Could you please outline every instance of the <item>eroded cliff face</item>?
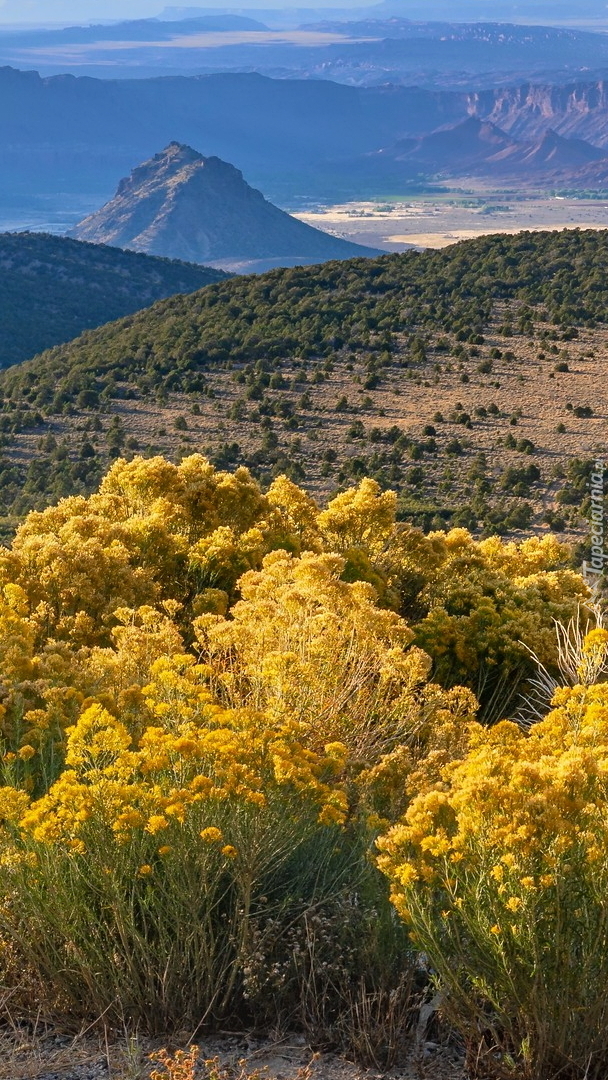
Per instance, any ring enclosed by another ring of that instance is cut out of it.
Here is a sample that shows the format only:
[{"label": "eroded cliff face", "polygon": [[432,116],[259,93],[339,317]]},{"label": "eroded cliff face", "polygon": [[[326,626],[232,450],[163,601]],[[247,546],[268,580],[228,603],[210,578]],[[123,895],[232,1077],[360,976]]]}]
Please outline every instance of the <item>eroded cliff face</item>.
[{"label": "eroded cliff face", "polygon": [[608,146],[608,80],[587,83],[581,82],[563,86],[541,85],[527,83],[517,87],[469,94],[467,107],[469,114],[489,120],[511,135],[528,140],[540,138],[549,128],[563,136],[580,138],[600,147]]}]

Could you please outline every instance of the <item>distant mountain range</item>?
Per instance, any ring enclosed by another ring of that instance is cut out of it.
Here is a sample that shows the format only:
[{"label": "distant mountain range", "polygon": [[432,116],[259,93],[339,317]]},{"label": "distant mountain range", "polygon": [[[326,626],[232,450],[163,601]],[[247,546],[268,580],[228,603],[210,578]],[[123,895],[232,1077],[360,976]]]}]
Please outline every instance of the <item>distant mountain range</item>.
[{"label": "distant mountain range", "polygon": [[99,42],[165,42],[176,36],[192,36],[207,32],[264,31],[268,28],[258,21],[244,16],[229,15],[219,16],[204,16],[171,22],[154,19],[131,20],[112,24],[95,24],[62,28],[44,29],[35,28],[13,31],[0,29],[0,51],[20,48],[33,48],[38,51],[59,45],[84,44]]},{"label": "distant mountain range", "polygon": [[[215,71],[251,71],[284,77],[327,78],[348,85],[371,86],[388,82],[432,88],[495,87],[506,81],[568,81],[577,72],[601,72],[608,64],[608,39],[606,35],[576,28],[526,25],[494,21],[460,23],[453,11],[445,11],[441,21],[430,21],[432,7],[417,17],[418,21],[403,17],[403,8],[382,6],[362,10],[353,20],[348,10],[329,19],[313,11],[274,12],[209,13],[202,9],[178,9],[164,19],[151,18],[4,33],[0,24],[0,62],[23,68],[36,68],[47,75],[58,73],[86,74],[106,78],[151,75],[199,74]],[[493,2],[497,21],[501,9]]]},{"label": "distant mountain range", "polygon": [[[567,0],[467,0],[407,0],[407,15],[413,19],[449,19],[467,21],[488,21],[489,17],[500,20],[553,22],[567,20],[573,23],[579,20],[600,19],[606,15],[604,0],[576,0],[576,5]],[[404,0],[384,0],[380,3],[367,6],[312,8],[231,8],[234,13],[270,21],[281,26],[316,19],[333,19],[384,18],[403,14]],[[2,7],[2,18],[4,22],[50,24],[82,22],[99,19],[99,0],[53,0],[52,8],[47,0],[4,0]],[[109,20],[137,17],[136,12],[145,15],[147,5],[133,0],[128,4],[123,0],[103,0],[103,18]],[[221,7],[181,6],[173,5],[165,8],[158,16],[164,20],[211,14],[223,14],[226,9]]]},{"label": "distant mountain range", "polygon": [[36,73],[0,68],[0,194],[45,194],[53,191],[94,193],[101,201],[110,197],[121,177],[173,140],[200,148],[206,155],[232,162],[273,201],[290,200],[296,195],[331,196],[355,192],[342,162],[390,145],[404,135],[421,133],[466,116],[466,99],[458,95],[441,95],[390,87],[363,90],[320,81],[278,80],[255,75],[221,74],[196,78],[140,79],[111,81],[60,76],[44,79]]},{"label": "distant mountain range", "polygon": [[400,140],[394,147],[369,156],[360,163],[364,173],[366,163],[380,175],[388,170],[394,174],[396,166],[401,166],[405,175],[420,173],[460,176],[472,173],[500,177],[520,177],[527,180],[532,176],[562,174],[575,178],[580,170],[602,161],[608,170],[608,152],[581,139],[561,137],[555,130],[547,129],[536,140],[529,142],[515,139],[491,121],[472,116],[455,125],[447,126],[421,137]]},{"label": "distant mountain range", "polygon": [[[424,21],[415,22],[403,18],[358,20],[348,23],[338,21],[314,22],[305,27],[310,31],[341,34],[352,40],[309,49],[307,56],[301,49],[294,52],[291,63],[277,56],[275,63],[290,67],[296,74],[328,78],[353,85],[374,85],[386,80],[401,85],[416,84],[428,88],[495,87],[506,81],[570,81],[576,72],[601,71],[608,64],[608,38],[605,34],[563,27],[525,26],[496,22],[459,23],[455,21],[431,22],[426,14]],[[264,65],[265,58],[259,57],[254,70],[271,73]],[[211,57],[206,66],[215,65]]]},{"label": "distant mountain range", "polygon": [[311,227],[285,213],[266,200],[261,193],[248,185],[239,170],[216,157],[205,157],[188,146],[173,141],[166,149],[138,167],[120,185],[114,198],[97,212],[84,219],[70,234],[76,238],[199,263],[219,265],[227,269],[268,269],[272,267],[376,255],[380,252],[351,243]]},{"label": "distant mountain range", "polygon": [[[291,13],[302,21],[306,18],[351,20],[361,18],[383,18],[406,14],[411,19],[448,19],[464,21],[481,21],[500,20],[552,22],[566,20],[573,22],[579,20],[600,19],[606,15],[605,0],[576,0],[576,8],[570,0],[489,0],[441,0],[408,0],[405,13],[403,0],[383,0],[383,2],[367,7],[312,9],[246,9],[247,13],[260,18],[274,17],[288,19]],[[180,13],[204,13],[208,8],[169,6],[161,14],[161,18],[178,18]]]},{"label": "distant mountain range", "polygon": [[46,235],[21,233],[17,234],[0,234],[0,368],[25,360],[43,350],[70,340],[84,331],[133,313],[160,300],[177,294],[192,293],[206,285],[226,279],[228,275],[216,270]]},{"label": "distant mountain range", "polygon": [[[390,86],[356,88],[318,80],[271,79],[255,74],[223,74],[193,78],[144,79],[107,81],[66,76],[43,79],[34,72],[22,72],[0,68],[0,197],[25,198],[29,195],[47,196],[54,191],[93,194],[100,204],[111,196],[121,178],[172,140],[200,148],[205,155],[231,162],[274,202],[294,206],[301,197],[332,199],[357,198],[367,193],[361,185],[362,159],[383,151],[390,155],[401,140],[416,139],[473,117],[493,124],[515,141],[536,144],[550,130],[564,139],[581,139],[602,150],[608,149],[608,81],[587,80],[562,86],[529,84],[479,92],[426,91],[418,88]],[[421,169],[409,171],[426,175],[440,166],[421,162]],[[370,181],[369,194],[383,194]],[[408,175],[401,163],[399,176]]]}]

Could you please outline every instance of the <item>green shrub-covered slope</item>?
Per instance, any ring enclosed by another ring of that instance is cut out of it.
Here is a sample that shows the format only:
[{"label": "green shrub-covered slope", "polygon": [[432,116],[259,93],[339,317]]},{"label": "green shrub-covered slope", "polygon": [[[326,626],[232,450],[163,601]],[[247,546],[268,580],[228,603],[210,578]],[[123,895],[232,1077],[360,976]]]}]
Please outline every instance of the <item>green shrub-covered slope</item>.
[{"label": "green shrub-covered slope", "polygon": [[[175,296],[53,349],[0,375],[0,515],[12,518],[66,494],[90,492],[113,457],[161,453],[175,460],[200,449],[220,468],[247,465],[264,484],[284,472],[321,499],[367,475],[401,492],[401,515],[428,529],[456,523],[486,533],[550,528],[583,536],[587,476],[592,458],[608,440],[600,390],[608,341],[608,232],[572,231],[485,237],[436,252],[416,252],[291,269],[220,281],[189,296]],[[139,256],[99,251],[99,257],[116,257],[137,268]],[[191,268],[146,259],[179,277]]]},{"label": "green shrub-covered slope", "polygon": [[44,350],[74,338],[87,329],[101,325],[146,307],[158,300],[179,293],[190,293],[212,282],[217,282],[229,276],[216,270],[44,234],[7,233],[0,235],[0,366],[5,367],[27,359]]}]

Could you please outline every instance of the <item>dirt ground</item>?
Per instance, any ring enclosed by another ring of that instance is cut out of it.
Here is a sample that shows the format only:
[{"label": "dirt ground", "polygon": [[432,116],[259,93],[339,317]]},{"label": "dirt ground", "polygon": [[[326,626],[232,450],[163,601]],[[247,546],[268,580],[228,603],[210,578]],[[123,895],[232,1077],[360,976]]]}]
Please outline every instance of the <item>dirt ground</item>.
[{"label": "dirt ground", "polygon": [[[337,1055],[315,1053],[302,1037],[293,1035],[277,1041],[262,1041],[246,1036],[227,1034],[210,1040],[196,1039],[191,1042],[199,1047],[198,1076],[206,1078],[205,1060],[215,1060],[224,1073],[220,1080],[466,1080],[466,1073],[457,1051],[430,1041],[413,1048],[406,1059],[392,1069],[366,1068]],[[160,1045],[143,1039],[89,1034],[71,1038],[51,1029],[45,1032],[8,1031],[0,1036],[0,1080],[148,1080],[153,1066],[149,1057]],[[190,1045],[185,1035],[170,1046],[170,1051]]]}]

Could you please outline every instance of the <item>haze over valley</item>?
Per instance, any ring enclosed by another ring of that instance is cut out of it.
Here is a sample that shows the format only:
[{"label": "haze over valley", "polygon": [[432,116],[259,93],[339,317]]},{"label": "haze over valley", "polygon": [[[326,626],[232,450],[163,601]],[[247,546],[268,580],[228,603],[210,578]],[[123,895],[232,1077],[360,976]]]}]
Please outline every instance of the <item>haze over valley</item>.
[{"label": "haze over valley", "polygon": [[325,80],[278,79],[253,73],[225,73],[191,78],[103,80],[40,75],[8,68],[0,71],[0,96],[7,104],[0,117],[0,220],[5,228],[47,227],[56,232],[66,231],[112,197],[121,179],[174,140],[232,164],[243,173],[247,182],[285,210],[305,210],[307,206],[394,197],[413,198],[447,188],[466,193],[478,184],[527,196],[601,198],[607,184],[608,110],[605,83],[585,76],[567,85],[529,84],[476,91],[448,90],[434,91],[404,86],[352,87]]}]

